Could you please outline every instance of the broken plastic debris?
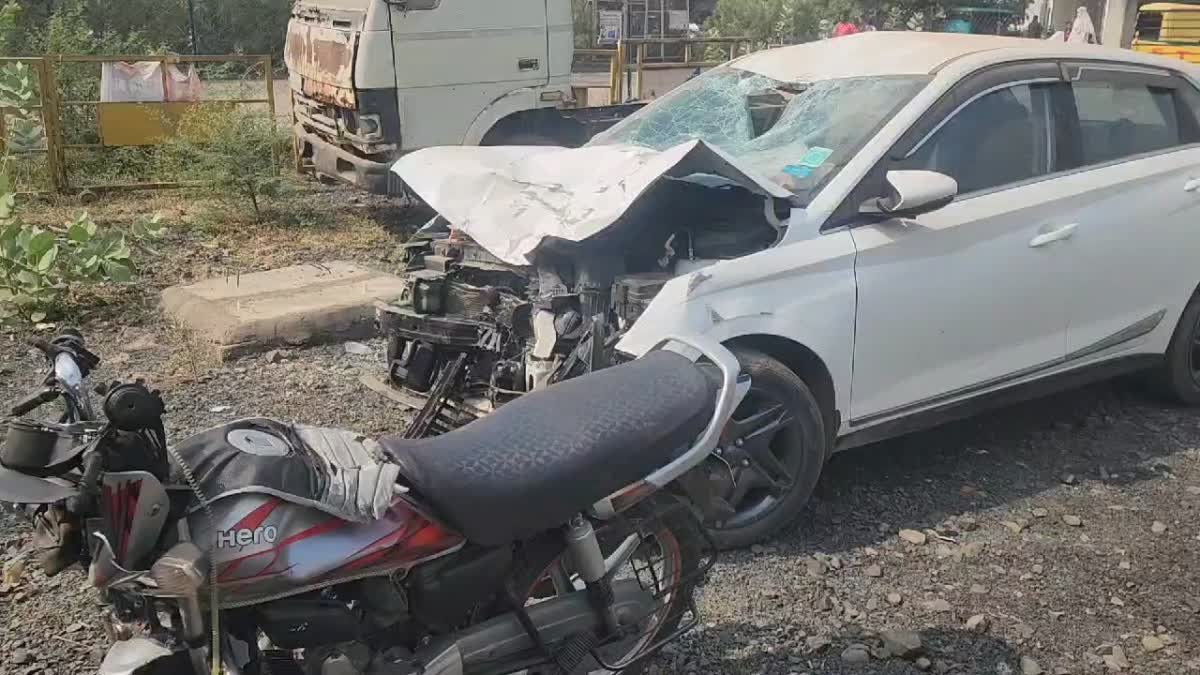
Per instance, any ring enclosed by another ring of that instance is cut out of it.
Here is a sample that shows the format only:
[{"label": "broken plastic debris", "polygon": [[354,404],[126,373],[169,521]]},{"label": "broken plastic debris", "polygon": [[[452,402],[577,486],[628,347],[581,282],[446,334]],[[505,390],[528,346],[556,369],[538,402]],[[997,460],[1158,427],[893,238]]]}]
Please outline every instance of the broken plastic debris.
[{"label": "broken plastic debris", "polygon": [[344,349],[347,354],[362,356],[369,355],[372,353],[372,349],[368,346],[364,344],[356,342],[349,342],[344,344]]}]

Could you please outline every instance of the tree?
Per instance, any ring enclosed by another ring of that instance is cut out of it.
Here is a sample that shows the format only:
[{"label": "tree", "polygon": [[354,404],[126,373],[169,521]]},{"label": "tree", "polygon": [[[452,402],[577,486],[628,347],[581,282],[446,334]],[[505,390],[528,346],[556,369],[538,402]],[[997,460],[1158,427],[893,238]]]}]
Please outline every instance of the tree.
[{"label": "tree", "polygon": [[918,0],[719,0],[714,15],[706,24],[706,30],[714,36],[746,36],[777,43],[801,42],[822,37],[819,27],[822,19],[831,23],[845,19],[855,21],[868,20],[878,28],[888,30],[938,30],[945,18],[947,9],[954,6],[993,7],[1008,11],[1018,22],[1023,20],[1028,0]]},{"label": "tree", "polygon": [[[178,53],[190,52],[186,0],[0,0],[0,56],[34,56],[52,52],[93,54],[104,53],[145,53],[151,47]],[[261,53],[281,56],[293,0],[197,0],[197,19],[201,50],[205,53]]]},{"label": "tree", "polygon": [[598,30],[594,20],[594,5],[593,0],[572,0],[574,36],[574,44],[577,49],[595,48]]},{"label": "tree", "polygon": [[819,38],[819,24],[822,19],[836,20],[838,14],[852,11],[853,0],[719,0],[713,15],[704,26],[711,35],[733,37],[748,37],[768,43],[795,43]]}]

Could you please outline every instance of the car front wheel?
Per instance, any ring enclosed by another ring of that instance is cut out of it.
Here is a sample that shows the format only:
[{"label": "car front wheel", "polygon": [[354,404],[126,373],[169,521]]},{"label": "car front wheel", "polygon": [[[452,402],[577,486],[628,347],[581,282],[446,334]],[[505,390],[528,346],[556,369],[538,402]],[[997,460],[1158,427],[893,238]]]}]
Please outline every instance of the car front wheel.
[{"label": "car front wheel", "polygon": [[1159,377],[1160,386],[1171,398],[1189,405],[1200,405],[1200,292],[1193,295],[1182,315],[1167,352],[1164,368]]},{"label": "car front wheel", "polygon": [[721,549],[742,548],[769,538],[794,523],[813,492],[826,458],[826,432],[819,404],[804,381],[783,363],[757,350],[735,347],[733,351],[743,370],[751,379],[751,389],[733,416],[722,438],[720,455],[730,472],[723,496],[733,513],[708,528],[714,540]]}]

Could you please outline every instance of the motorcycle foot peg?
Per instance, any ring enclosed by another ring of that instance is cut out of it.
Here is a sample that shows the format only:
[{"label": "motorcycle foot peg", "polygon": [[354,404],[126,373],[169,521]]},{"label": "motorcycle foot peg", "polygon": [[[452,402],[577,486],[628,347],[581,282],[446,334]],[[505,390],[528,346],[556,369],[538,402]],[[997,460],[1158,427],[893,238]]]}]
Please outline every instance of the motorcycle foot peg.
[{"label": "motorcycle foot peg", "polygon": [[579,667],[590,655],[591,650],[599,644],[599,640],[593,632],[589,631],[574,636],[563,644],[554,656],[555,664],[559,669],[561,673],[567,674],[575,672]]}]

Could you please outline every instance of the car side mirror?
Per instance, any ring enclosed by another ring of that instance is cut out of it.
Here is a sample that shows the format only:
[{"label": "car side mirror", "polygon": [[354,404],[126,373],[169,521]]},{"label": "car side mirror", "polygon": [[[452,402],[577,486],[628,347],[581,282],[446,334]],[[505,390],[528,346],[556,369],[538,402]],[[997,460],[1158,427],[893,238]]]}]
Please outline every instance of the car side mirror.
[{"label": "car side mirror", "polygon": [[885,179],[888,186],[888,195],[865,202],[861,210],[864,214],[882,215],[892,217],[911,217],[936,210],[952,202],[958,191],[957,181],[949,176],[935,171],[919,170],[892,170],[887,172]]}]

